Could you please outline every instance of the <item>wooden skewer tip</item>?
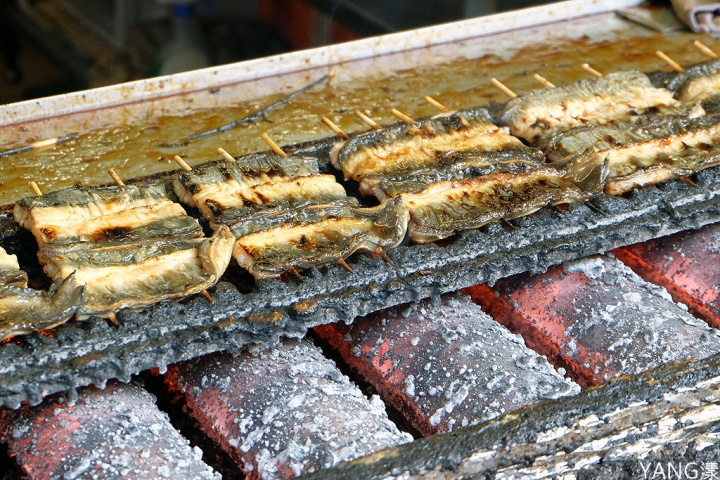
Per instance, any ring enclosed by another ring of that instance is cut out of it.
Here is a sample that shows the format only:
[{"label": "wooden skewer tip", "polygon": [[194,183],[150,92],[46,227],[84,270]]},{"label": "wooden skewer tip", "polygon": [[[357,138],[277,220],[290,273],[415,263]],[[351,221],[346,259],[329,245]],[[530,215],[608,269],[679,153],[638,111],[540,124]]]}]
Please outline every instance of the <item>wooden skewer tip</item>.
[{"label": "wooden skewer tip", "polygon": [[287,155],[269,136],[267,133],[263,133],[261,136],[263,140],[267,143],[276,154],[282,157],[286,157]]},{"label": "wooden skewer tip", "polygon": [[191,171],[192,169],[179,155],[175,155],[173,158],[184,171]]},{"label": "wooden skewer tip", "polygon": [[200,293],[211,303],[215,303],[213,299],[207,290],[203,289]]},{"label": "wooden skewer tip", "polygon": [[409,124],[414,124],[415,120],[407,115],[392,107],[391,112],[392,114],[401,120]]},{"label": "wooden skewer tip", "polygon": [[395,265],[393,261],[382,248],[379,247],[374,251],[378,254],[388,263],[392,266],[396,266]]},{"label": "wooden skewer tip", "polygon": [[341,258],[342,259],[337,260],[337,264],[338,263],[351,273],[355,274],[354,273],[353,269],[349,266],[345,260]]},{"label": "wooden skewer tip", "polygon": [[536,80],[545,86],[549,88],[555,88],[555,85],[546,79],[542,76],[536,73],[532,75]]},{"label": "wooden skewer tip", "polygon": [[678,73],[683,73],[685,69],[663,52],[658,49],[655,53],[657,57],[665,62]]},{"label": "wooden skewer tip", "polygon": [[499,89],[504,93],[511,98],[516,98],[517,94],[495,78],[491,78],[491,82],[495,87]]},{"label": "wooden skewer tip", "polygon": [[218,151],[224,159],[228,161],[233,163],[236,162],[235,158],[230,155],[226,150],[219,146]]},{"label": "wooden skewer tip", "polygon": [[31,188],[36,195],[38,196],[42,196],[43,194],[39,187],[35,181],[30,181],[29,183]]},{"label": "wooden skewer tip", "polygon": [[289,272],[295,276],[298,280],[303,281],[304,281],[304,279],[301,274],[297,271],[295,267],[290,267]]},{"label": "wooden skewer tip", "polygon": [[57,143],[59,139],[60,138],[56,137],[54,138],[48,139],[35,142],[30,145],[34,149],[38,149],[50,146],[57,144]]},{"label": "wooden skewer tip", "polygon": [[109,168],[108,171],[109,174],[115,182],[117,186],[122,186],[126,185],[124,183],[114,170],[113,168]]},{"label": "wooden skewer tip", "polygon": [[362,112],[358,110],[357,110],[353,113],[365,123],[371,127],[376,130],[379,130],[383,128],[375,122]]},{"label": "wooden skewer tip", "polygon": [[603,76],[603,74],[590,66],[588,63],[585,63],[581,65],[581,69],[582,68],[594,76],[598,77],[599,78]]},{"label": "wooden skewer tip", "polygon": [[347,134],[340,129],[334,122],[327,117],[322,115],[321,119],[334,133],[344,140],[346,140],[349,138]]},{"label": "wooden skewer tip", "polygon": [[686,176],[682,177],[679,178],[682,182],[687,184],[693,187],[698,188],[698,186],[690,177]]},{"label": "wooden skewer tip", "polygon": [[695,40],[693,43],[694,46],[702,52],[714,59],[718,59],[718,55],[716,52],[706,45],[698,40]]},{"label": "wooden skewer tip", "polygon": [[429,96],[425,96],[424,98],[426,102],[427,102],[444,113],[447,113],[451,111],[446,107],[433,98]]}]

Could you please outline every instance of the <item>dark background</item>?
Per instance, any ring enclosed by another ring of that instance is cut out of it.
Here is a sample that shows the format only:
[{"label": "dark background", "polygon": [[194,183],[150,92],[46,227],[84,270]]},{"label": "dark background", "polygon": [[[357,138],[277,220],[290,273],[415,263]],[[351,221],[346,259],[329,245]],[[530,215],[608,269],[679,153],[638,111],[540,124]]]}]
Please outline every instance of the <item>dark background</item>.
[{"label": "dark background", "polygon": [[[171,0],[0,0],[0,104],[124,82],[154,76],[160,51],[174,38],[174,27]],[[409,29],[550,2],[541,0],[433,0],[422,1],[401,0],[197,0],[194,4],[193,22],[210,63],[216,65]]]}]

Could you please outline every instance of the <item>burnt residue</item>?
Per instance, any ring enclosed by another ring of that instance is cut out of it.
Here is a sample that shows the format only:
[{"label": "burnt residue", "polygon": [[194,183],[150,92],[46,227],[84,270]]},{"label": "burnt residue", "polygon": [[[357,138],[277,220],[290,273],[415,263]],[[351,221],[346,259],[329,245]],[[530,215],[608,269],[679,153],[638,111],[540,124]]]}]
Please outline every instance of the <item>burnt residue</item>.
[{"label": "burnt residue", "polygon": [[355,254],[348,261],[355,273],[350,273],[339,265],[327,265],[322,272],[310,268],[303,272],[305,281],[266,279],[241,286],[244,295],[232,284],[222,283],[210,291],[214,304],[198,296],[179,303],[161,302],[140,312],[119,311],[117,328],[97,319],[78,326],[70,325],[57,331],[54,337],[34,334],[0,345],[0,405],[17,408],[24,399],[35,405],[47,394],[91,384],[102,384],[110,378],[128,379],[133,373],[222,350],[240,351],[247,344],[273,345],[282,337],[302,337],[309,327],[349,319],[388,307],[418,300],[526,271],[543,272],[551,265],[714,222],[720,221],[720,169],[712,168],[696,174],[697,188],[678,181],[665,182],[661,187],[637,190],[624,197],[598,196],[591,207],[576,202],[563,211],[544,209],[533,215],[513,220],[514,228],[507,231],[497,224],[459,234],[442,248],[435,244],[400,246],[388,252],[395,265],[365,254]]},{"label": "burnt residue", "polygon": [[365,479],[396,478],[410,479],[431,477],[436,479],[479,478],[557,478],[566,475],[583,479],[596,478],[612,479],[643,478],[643,471],[663,464],[666,473],[668,462],[694,464],[699,479],[703,473],[702,468],[720,460],[720,448],[713,439],[720,423],[714,413],[720,400],[717,372],[720,368],[720,354],[702,360],[682,362],[664,366],[634,377],[626,377],[586,391],[575,397],[557,400],[527,408],[481,425],[431,437],[389,449],[344,465],[319,472],[306,478],[319,479],[361,478]]}]

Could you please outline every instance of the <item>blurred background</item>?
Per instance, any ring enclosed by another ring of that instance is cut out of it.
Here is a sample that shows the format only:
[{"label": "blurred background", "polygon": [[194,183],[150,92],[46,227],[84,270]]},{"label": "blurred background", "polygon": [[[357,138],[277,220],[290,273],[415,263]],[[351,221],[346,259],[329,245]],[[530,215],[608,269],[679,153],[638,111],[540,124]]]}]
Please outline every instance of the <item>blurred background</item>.
[{"label": "blurred background", "polygon": [[551,2],[539,0],[194,0],[0,0],[0,105],[9,103],[160,75],[190,70],[362,38]]}]

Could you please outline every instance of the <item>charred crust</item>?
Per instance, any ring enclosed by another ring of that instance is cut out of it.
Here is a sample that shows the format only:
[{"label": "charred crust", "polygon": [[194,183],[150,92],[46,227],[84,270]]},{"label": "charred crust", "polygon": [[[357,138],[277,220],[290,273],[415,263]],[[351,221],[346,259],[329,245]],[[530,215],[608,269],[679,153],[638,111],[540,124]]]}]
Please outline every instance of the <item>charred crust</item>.
[{"label": "charred crust", "polygon": [[103,240],[117,240],[131,237],[134,231],[133,227],[113,227],[96,231],[92,236],[96,241]]},{"label": "charred crust", "polygon": [[205,204],[215,216],[218,216],[222,214],[224,210],[224,207],[218,202],[214,200],[209,199],[205,201]]},{"label": "charred crust", "polygon": [[44,227],[39,229],[41,232],[47,239],[51,240],[55,238],[57,234],[57,232],[53,229],[52,229]]}]

